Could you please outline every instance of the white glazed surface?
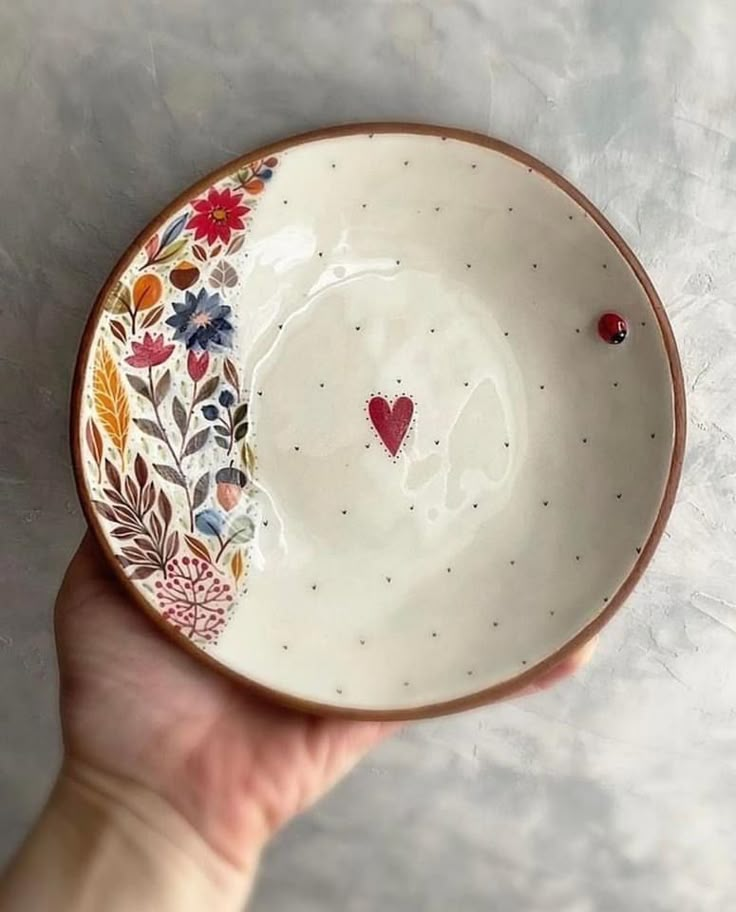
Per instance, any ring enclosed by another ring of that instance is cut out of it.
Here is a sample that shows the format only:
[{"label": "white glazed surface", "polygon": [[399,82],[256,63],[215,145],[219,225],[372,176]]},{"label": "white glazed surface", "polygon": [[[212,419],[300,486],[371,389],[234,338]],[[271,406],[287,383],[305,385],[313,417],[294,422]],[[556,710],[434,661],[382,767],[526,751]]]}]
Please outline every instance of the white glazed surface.
[{"label": "white glazed surface", "polygon": [[[250,402],[250,441],[257,463],[245,498],[256,529],[230,619],[216,642],[202,647],[224,666],[281,693],[330,706],[401,711],[464,697],[516,676],[553,654],[599,615],[633,568],[659,511],[671,461],[674,429],[672,379],[661,332],[646,293],[622,255],[583,209],[545,176],[496,151],[440,136],[377,134],[326,139],[289,148],[254,211],[241,252],[233,257],[241,282],[225,294],[237,330],[232,352]],[[375,394],[412,398],[414,418],[396,459],[387,452],[367,419],[367,401]],[[622,346],[606,345],[595,332],[598,316],[609,309],[623,314],[631,330]],[[216,469],[222,460],[215,446],[196,455],[198,469]],[[95,498],[97,468],[86,456],[85,484]],[[150,452],[151,443],[133,430],[128,448]],[[155,589],[145,580],[137,584],[155,607]],[[91,349],[110,332],[103,316]],[[81,430],[92,407],[89,391],[83,398]],[[182,295],[167,285],[166,306]],[[175,510],[184,511],[183,496],[174,489]],[[171,362],[185,371],[181,352]],[[92,357],[85,382],[91,390]]]}]

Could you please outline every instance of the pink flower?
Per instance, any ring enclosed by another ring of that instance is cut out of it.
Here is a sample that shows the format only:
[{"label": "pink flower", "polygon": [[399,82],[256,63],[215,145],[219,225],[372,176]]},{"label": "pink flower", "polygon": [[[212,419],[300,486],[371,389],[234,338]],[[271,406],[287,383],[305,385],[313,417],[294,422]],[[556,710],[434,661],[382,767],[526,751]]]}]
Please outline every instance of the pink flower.
[{"label": "pink flower", "polygon": [[201,380],[207,371],[209,364],[209,355],[207,351],[204,351],[199,354],[190,349],[187,359],[187,369],[190,377],[195,383]]},{"label": "pink flower", "polygon": [[131,343],[133,354],[125,359],[126,363],[137,368],[150,368],[164,363],[170,356],[175,348],[175,344],[165,345],[163,334],[153,338],[149,333],[145,333],[142,343],[134,341]]},{"label": "pink flower", "polygon": [[242,193],[233,193],[229,187],[222,191],[211,188],[208,192],[206,198],[197,200],[192,204],[196,214],[189,220],[186,227],[195,229],[195,240],[205,239],[210,246],[221,240],[226,245],[230,240],[232,230],[241,230],[245,227],[243,218],[250,210],[249,206],[242,205]]}]

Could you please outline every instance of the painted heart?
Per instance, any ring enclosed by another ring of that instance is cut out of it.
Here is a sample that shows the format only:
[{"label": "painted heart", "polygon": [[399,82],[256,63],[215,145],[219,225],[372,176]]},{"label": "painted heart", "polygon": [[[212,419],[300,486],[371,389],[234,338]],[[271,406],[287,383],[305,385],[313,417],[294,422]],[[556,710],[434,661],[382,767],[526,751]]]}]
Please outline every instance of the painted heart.
[{"label": "painted heart", "polygon": [[411,422],[414,410],[414,402],[406,396],[399,396],[391,406],[383,396],[375,396],[369,401],[368,410],[369,417],[377,433],[391,455],[396,456],[406,435]]}]

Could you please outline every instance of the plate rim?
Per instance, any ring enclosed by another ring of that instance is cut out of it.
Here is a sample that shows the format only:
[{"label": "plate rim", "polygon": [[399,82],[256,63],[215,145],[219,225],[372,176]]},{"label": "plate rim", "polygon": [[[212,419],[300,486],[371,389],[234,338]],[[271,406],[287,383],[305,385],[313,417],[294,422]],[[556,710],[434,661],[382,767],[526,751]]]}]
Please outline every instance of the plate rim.
[{"label": "plate rim", "polygon": [[[86,320],[78,348],[71,387],[69,429],[74,480],[83,515],[110,568],[126,594],[169,639],[205,665],[259,695],[285,707],[315,715],[379,721],[412,720],[442,716],[483,706],[519,694],[593,638],[619,610],[642,576],[657,549],[673,507],[682,472],[686,435],[686,401],[682,367],[672,327],[651,279],[626,241],[592,202],[561,174],[528,152],[495,137],[457,127],[398,121],[344,123],[299,133],[259,147],[238,156],[198,179],[161,210],[136,236],[117,261],[97,295]],[[330,139],[373,134],[426,135],[452,139],[495,151],[530,168],[560,188],[590,216],[624,258],[638,280],[655,315],[667,355],[673,398],[674,435],[668,475],[654,523],[633,567],[601,612],[573,637],[541,661],[521,673],[489,687],[453,699],[394,709],[365,709],[305,699],[261,684],[231,669],[201,649],[160,616],[118,564],[92,504],[84,471],[81,438],[81,416],[84,382],[95,333],[107,295],[140,250],[144,241],[168,220],[173,213],[194,196],[252,160],[264,158],[304,144]]]}]

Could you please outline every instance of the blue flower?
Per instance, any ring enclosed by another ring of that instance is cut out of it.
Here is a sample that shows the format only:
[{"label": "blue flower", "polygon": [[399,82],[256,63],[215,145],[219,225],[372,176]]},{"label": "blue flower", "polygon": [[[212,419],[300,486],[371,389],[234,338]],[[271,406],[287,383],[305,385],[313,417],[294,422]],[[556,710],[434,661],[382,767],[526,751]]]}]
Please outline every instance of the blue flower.
[{"label": "blue flower", "polygon": [[213,421],[218,418],[219,412],[218,408],[214,405],[210,404],[209,405],[205,405],[202,409],[203,416],[209,421]]},{"label": "blue flower", "polygon": [[215,537],[220,535],[224,527],[225,522],[225,518],[219,511],[212,509],[206,509],[197,514],[195,518],[195,525],[198,530],[206,535]]},{"label": "blue flower", "polygon": [[228,390],[221,390],[219,397],[219,402],[222,407],[227,408],[233,405],[235,398],[232,392]]},{"label": "blue flower", "polygon": [[187,290],[185,294],[185,302],[173,302],[174,315],[168,318],[166,323],[175,329],[174,340],[184,342],[187,349],[206,351],[220,351],[231,347],[233,327],[230,321],[231,307],[222,304],[219,293],[208,294],[203,287],[197,295]]}]

